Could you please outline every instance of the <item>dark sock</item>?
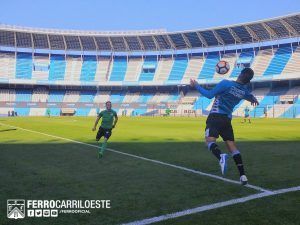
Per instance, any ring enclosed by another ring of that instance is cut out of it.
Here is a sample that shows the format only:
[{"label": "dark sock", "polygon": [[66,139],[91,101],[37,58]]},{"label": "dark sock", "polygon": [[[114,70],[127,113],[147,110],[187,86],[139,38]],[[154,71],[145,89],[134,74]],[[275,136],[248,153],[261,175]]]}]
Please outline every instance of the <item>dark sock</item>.
[{"label": "dark sock", "polygon": [[219,160],[222,158],[220,157],[221,151],[216,143],[211,143],[209,147],[210,151],[214,154],[217,159]]},{"label": "dark sock", "polygon": [[233,157],[234,160],[236,165],[237,165],[238,171],[239,169],[240,176],[245,175],[243,163],[242,158],[240,153],[236,153],[238,154],[234,154]]}]

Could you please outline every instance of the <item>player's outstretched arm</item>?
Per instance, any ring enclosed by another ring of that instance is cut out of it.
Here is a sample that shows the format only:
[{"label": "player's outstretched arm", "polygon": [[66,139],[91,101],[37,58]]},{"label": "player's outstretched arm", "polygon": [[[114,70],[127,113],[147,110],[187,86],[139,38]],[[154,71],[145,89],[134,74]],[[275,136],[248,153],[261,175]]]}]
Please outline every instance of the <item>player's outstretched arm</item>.
[{"label": "player's outstretched arm", "polygon": [[100,115],[98,116],[97,117],[97,118],[95,122],[94,127],[93,126],[92,131],[95,131],[98,123],[101,117]]},{"label": "player's outstretched arm", "polygon": [[190,80],[190,84],[193,88],[194,87],[204,96],[210,99],[211,99],[222,92],[226,89],[226,82],[225,80],[220,82],[220,83],[216,85],[216,87],[210,90],[206,90],[205,88],[201,87],[197,81],[193,79]]},{"label": "player's outstretched arm", "polygon": [[115,115],[113,127],[114,129],[118,121],[118,117],[116,113]]},{"label": "player's outstretched arm", "polygon": [[245,100],[249,101],[250,103],[251,101],[251,105],[255,106],[259,105],[259,104],[258,100],[253,96],[255,95],[253,95],[249,93],[249,95],[248,93],[245,97]]}]

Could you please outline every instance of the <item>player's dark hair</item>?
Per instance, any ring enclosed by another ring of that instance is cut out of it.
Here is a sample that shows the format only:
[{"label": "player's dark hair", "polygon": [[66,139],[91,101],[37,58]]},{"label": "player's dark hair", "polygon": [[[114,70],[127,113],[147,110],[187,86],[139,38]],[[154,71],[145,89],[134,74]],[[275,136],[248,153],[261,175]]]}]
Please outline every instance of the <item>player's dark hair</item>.
[{"label": "player's dark hair", "polygon": [[254,71],[250,68],[244,68],[241,72],[239,78],[239,80],[245,84],[248,84],[250,82],[254,75]]},{"label": "player's dark hair", "polygon": [[106,103],[104,104],[111,103],[111,101],[106,101]]}]

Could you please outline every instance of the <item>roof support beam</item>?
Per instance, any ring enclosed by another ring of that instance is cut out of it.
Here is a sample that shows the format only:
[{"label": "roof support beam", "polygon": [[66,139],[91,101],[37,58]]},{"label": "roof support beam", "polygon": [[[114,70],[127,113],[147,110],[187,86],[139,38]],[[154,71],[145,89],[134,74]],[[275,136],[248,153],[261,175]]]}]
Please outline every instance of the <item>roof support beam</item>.
[{"label": "roof support beam", "polygon": [[231,34],[234,38],[236,43],[241,43],[241,40],[235,32],[229,27],[228,28],[228,29]]},{"label": "roof support beam", "polygon": [[64,50],[66,51],[67,50],[67,46],[65,38],[65,36],[63,36],[63,40],[65,48]]},{"label": "roof support beam", "polygon": [[34,43],[33,34],[31,32],[30,34],[32,46],[32,52],[34,52],[35,47]]},{"label": "roof support beam", "polygon": [[96,52],[100,51],[99,50],[99,47],[94,36],[92,36],[92,38],[94,42],[96,48]]},{"label": "roof support beam", "polygon": [[137,39],[141,47],[141,50],[145,51],[145,48],[139,36],[137,36]]},{"label": "roof support beam", "polygon": [[298,35],[297,31],[288,23],[282,19],[280,19],[280,21],[283,25],[289,32],[290,36],[295,35],[295,36]]},{"label": "roof support beam", "polygon": [[267,30],[270,36],[270,39],[273,39],[275,37],[276,39],[277,36],[274,30],[269,27],[271,26],[269,26],[265,23],[261,23],[263,27]]},{"label": "roof support beam", "polygon": [[215,37],[219,43],[219,44],[224,45],[225,45],[225,43],[221,37],[217,34],[215,30],[212,30],[213,33]]},{"label": "roof support beam", "polygon": [[197,35],[200,40],[205,47],[208,47],[208,45],[206,41],[203,37],[199,32],[196,32]]},{"label": "roof support beam", "polygon": [[51,48],[50,39],[48,34],[46,34],[48,45],[49,50],[51,50]]},{"label": "roof support beam", "polygon": [[154,37],[155,36],[151,36],[154,43],[155,43],[156,49],[157,51],[161,51],[160,48],[160,47],[158,43]]},{"label": "roof support beam", "polygon": [[109,36],[108,39],[111,47],[111,51],[114,52],[114,48],[111,40]]},{"label": "roof support beam", "polygon": [[80,45],[81,49],[81,53],[85,52],[84,51],[83,46],[81,40],[79,36],[76,37],[78,38]]},{"label": "roof support beam", "polygon": [[168,34],[166,35],[169,42],[173,50],[176,50],[176,47],[174,43],[171,39]]},{"label": "roof support beam", "polygon": [[247,31],[248,31],[251,36],[253,40],[254,42],[254,40],[259,41],[261,40],[259,38],[256,34],[249,26],[246,25],[244,26]]},{"label": "roof support beam", "polygon": [[131,51],[127,42],[124,36],[122,37],[127,51]]},{"label": "roof support beam", "polygon": [[188,46],[188,48],[192,48],[192,46],[188,39],[187,38],[182,32],[181,35],[185,42],[186,46]]},{"label": "roof support beam", "polygon": [[17,41],[16,32],[14,32],[14,39],[15,43],[14,48],[15,46],[15,52],[17,49]]}]

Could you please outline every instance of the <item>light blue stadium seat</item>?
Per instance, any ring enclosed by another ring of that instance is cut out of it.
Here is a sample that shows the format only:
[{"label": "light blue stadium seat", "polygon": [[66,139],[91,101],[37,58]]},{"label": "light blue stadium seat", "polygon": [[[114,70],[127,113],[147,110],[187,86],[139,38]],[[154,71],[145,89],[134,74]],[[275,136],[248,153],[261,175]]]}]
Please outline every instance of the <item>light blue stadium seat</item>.
[{"label": "light blue stadium seat", "polygon": [[75,115],[78,116],[88,116],[90,111],[91,111],[91,108],[77,108],[76,111]]},{"label": "light blue stadium seat", "polygon": [[263,74],[263,76],[276,75],[281,74],[286,65],[290,58],[292,53],[291,47],[280,47],[276,52],[269,65]]},{"label": "light blue stadium seat", "polygon": [[144,93],[143,95],[142,93],[137,101],[139,103],[146,103],[153,98],[154,95],[152,94],[146,94]]},{"label": "light blue stadium seat", "polygon": [[255,107],[254,109],[250,111],[250,116],[253,117],[263,117],[264,115],[265,108],[266,109],[268,109],[268,107],[273,106],[276,100],[274,96],[272,95],[267,95],[259,102],[259,106]]},{"label": "light blue stadium seat", "polygon": [[115,58],[113,62],[113,66],[109,80],[112,81],[124,81],[125,76],[127,69],[127,59],[125,58]]},{"label": "light blue stadium seat", "polygon": [[82,91],[80,94],[79,102],[82,102],[93,103],[95,96],[97,92],[95,91]]},{"label": "light blue stadium seat", "polygon": [[18,89],[16,91],[16,102],[31,102],[32,96],[32,90],[28,90]]},{"label": "light blue stadium seat", "polygon": [[[196,101],[193,108],[195,110],[199,109],[206,110],[207,107],[209,106],[213,99],[209,99],[203,96],[200,96]],[[210,110],[209,108],[208,110]]]},{"label": "light blue stadium seat", "polygon": [[[254,56],[254,54],[253,50],[247,50],[249,51],[245,51],[240,54],[238,59],[237,61],[238,63],[242,63],[246,62],[251,64],[253,60]],[[240,73],[242,71],[243,67],[239,66],[241,67],[235,66],[232,71],[230,75],[230,77],[237,77]]]},{"label": "light blue stadium seat", "polygon": [[18,113],[16,114],[19,116],[28,116],[30,111],[30,110],[29,106],[28,108],[15,108],[14,111]]},{"label": "light blue stadium seat", "polygon": [[110,97],[110,101],[113,103],[122,103],[125,96],[125,94],[123,93],[111,93]]},{"label": "light blue stadium seat", "polygon": [[173,64],[170,74],[168,78],[168,80],[182,80],[184,74],[186,70],[188,64],[188,60],[187,57],[176,57]]},{"label": "light blue stadium seat", "polygon": [[60,80],[64,80],[65,74],[66,64],[65,57],[61,55],[51,55],[50,60],[50,61],[49,80],[52,81]]},{"label": "light blue stadium seat", "polygon": [[19,79],[31,79],[32,77],[32,71],[33,65],[32,54],[30,53],[17,53],[16,66],[16,78]]},{"label": "light blue stadium seat", "polygon": [[134,109],[134,116],[140,116],[146,113],[147,111],[147,109],[145,108],[137,108],[139,109]]},{"label": "light blue stadium seat", "polygon": [[296,114],[295,105],[292,105],[284,111],[279,117],[282,118],[294,118],[295,114]]},{"label": "light blue stadium seat", "polygon": [[143,65],[143,68],[147,68],[145,69],[146,71],[147,69],[148,68],[152,68],[152,69],[151,72],[147,71],[147,72],[142,69],[141,73],[139,77],[139,81],[152,81],[154,77],[155,73],[155,69],[153,69],[153,68],[157,68],[157,63],[158,65],[157,59],[156,57],[152,57],[150,58],[145,58]]},{"label": "light blue stadium seat", "polygon": [[94,81],[97,67],[97,60],[95,56],[85,56],[83,60],[81,71],[80,81]]},{"label": "light blue stadium seat", "polygon": [[218,62],[219,62],[220,58],[218,53],[209,53],[208,56],[207,56],[203,66],[198,77],[198,79],[212,79],[215,73],[215,67]]},{"label": "light blue stadium seat", "polygon": [[63,102],[64,97],[65,93],[65,91],[55,90],[51,90],[49,91],[48,102]]}]

